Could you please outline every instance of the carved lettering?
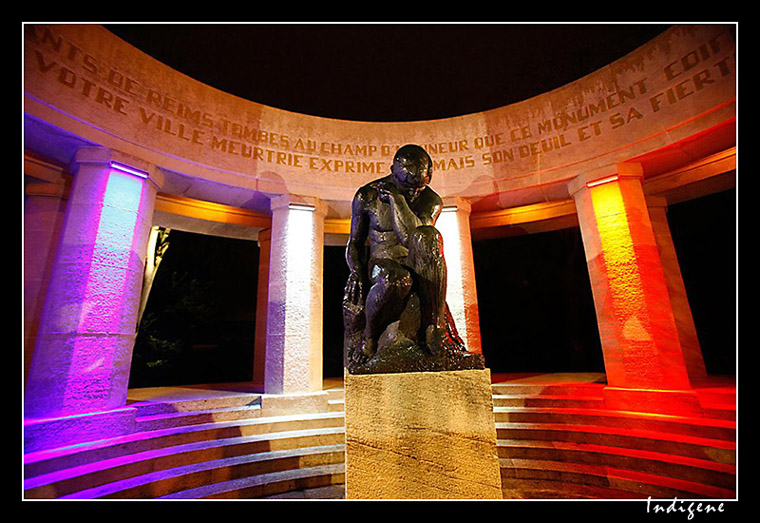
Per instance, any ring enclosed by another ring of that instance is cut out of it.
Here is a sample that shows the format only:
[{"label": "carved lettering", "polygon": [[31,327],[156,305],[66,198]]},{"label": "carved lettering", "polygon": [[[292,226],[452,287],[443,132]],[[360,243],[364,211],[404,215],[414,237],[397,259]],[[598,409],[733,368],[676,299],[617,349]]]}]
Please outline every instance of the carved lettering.
[{"label": "carved lettering", "polygon": [[578,137],[580,141],[584,141],[595,136],[599,136],[601,133],[601,121],[595,121],[588,124],[590,125],[580,127],[577,129]]},{"label": "carved lettering", "polygon": [[40,71],[43,73],[47,72],[58,64],[54,61],[47,62],[45,57],[39,50],[35,50],[35,55],[37,59],[37,63]]},{"label": "carved lettering", "polygon": [[440,171],[457,170],[467,168],[475,167],[475,162],[472,156],[467,155],[455,158],[441,159],[433,161],[434,167],[434,171]]},{"label": "carved lettering", "polygon": [[699,47],[690,51],[679,59],[668,64],[664,69],[667,80],[671,80],[685,73],[699,64],[716,55],[721,49],[718,40],[724,35],[718,35]]},{"label": "carved lettering", "polygon": [[[383,175],[388,173],[393,155],[400,144],[370,140],[345,140],[261,125],[259,114],[223,114],[204,106],[202,99],[181,92],[167,92],[146,77],[131,73],[123,63],[111,64],[101,58],[97,51],[63,37],[52,26],[24,26],[26,42],[31,49],[27,70],[62,92],[62,105],[73,97],[97,110],[102,109],[114,118],[125,118],[124,130],[139,130],[139,139],[170,140],[185,147],[193,147],[197,154],[230,155],[256,162],[325,174],[354,174]],[[589,147],[609,133],[625,132],[658,113],[669,111],[685,100],[696,101],[703,91],[714,90],[734,73],[735,57],[727,31],[695,45],[680,56],[676,55],[658,70],[641,70],[637,77],[627,76],[626,84],[584,95],[578,102],[564,102],[549,114],[520,112],[522,105],[503,109],[482,129],[463,136],[428,136],[419,143],[433,156],[435,171],[453,174],[482,166],[493,168],[539,156],[550,157],[580,144]]]},{"label": "carved lettering", "polygon": [[[675,80],[674,84],[650,97],[649,102],[652,112],[657,112],[666,107],[673,105],[711,85],[715,84],[716,80],[728,76],[731,72],[731,64],[735,65],[735,55],[724,56],[715,61],[716,57],[723,49],[719,41],[725,38],[726,33],[721,33],[708,41],[691,50],[678,59],[665,66],[664,75],[667,80]],[[697,72],[693,71],[698,65],[703,68]]]}]

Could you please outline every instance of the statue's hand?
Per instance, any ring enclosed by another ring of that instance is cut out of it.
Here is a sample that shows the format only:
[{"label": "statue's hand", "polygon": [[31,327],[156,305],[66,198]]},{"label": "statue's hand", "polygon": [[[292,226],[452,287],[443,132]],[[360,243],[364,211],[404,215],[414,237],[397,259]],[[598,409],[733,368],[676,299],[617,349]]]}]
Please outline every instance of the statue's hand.
[{"label": "statue's hand", "polygon": [[361,343],[351,355],[351,361],[357,365],[362,365],[368,362],[374,355],[376,351],[376,343],[374,340],[367,338],[363,338]]},{"label": "statue's hand", "polygon": [[388,182],[380,182],[377,186],[379,197],[382,202],[388,203],[394,198],[401,195],[401,191],[394,183]]},{"label": "statue's hand", "polygon": [[345,289],[344,296],[344,300],[353,304],[358,305],[360,304],[363,297],[363,286],[362,279],[358,273],[352,271],[349,276]]}]

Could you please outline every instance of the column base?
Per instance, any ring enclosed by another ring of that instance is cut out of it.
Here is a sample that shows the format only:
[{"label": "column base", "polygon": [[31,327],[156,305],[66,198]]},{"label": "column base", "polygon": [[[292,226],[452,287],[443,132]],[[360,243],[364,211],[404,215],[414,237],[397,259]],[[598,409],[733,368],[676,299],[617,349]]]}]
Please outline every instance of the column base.
[{"label": "column base", "polygon": [[668,390],[634,389],[607,386],[603,390],[603,395],[606,407],[612,410],[619,410],[683,416],[703,416],[703,411],[698,396],[694,390]]},{"label": "column base", "polygon": [[346,462],[346,499],[502,499],[489,369],[432,372],[418,372],[345,376]]},{"label": "column base", "polygon": [[324,391],[317,391],[319,392],[295,394],[262,394],[260,398],[261,412],[263,416],[276,416],[309,413],[320,413],[327,412],[329,408],[328,400],[329,398],[328,393]]}]

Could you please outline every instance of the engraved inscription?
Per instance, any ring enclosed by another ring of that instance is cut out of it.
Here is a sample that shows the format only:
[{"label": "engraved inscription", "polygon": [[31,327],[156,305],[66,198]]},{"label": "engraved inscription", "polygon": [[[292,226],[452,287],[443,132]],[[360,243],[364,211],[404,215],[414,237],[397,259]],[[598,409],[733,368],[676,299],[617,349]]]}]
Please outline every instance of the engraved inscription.
[{"label": "engraved inscription", "polygon": [[[175,140],[205,153],[235,156],[259,163],[327,174],[352,173],[374,175],[387,174],[393,155],[401,143],[335,142],[315,136],[303,136],[251,124],[247,115],[228,116],[215,113],[196,101],[184,100],[181,94],[164,92],[160,88],[114,64],[107,63],[97,55],[97,50],[87,50],[59,34],[55,27],[27,25],[24,39],[29,49],[27,68],[96,108],[125,119],[143,134],[155,133],[165,139]],[[537,157],[560,154],[582,143],[591,144],[609,135],[646,124],[647,119],[677,107],[704,91],[713,89],[735,73],[735,63],[732,36],[726,30],[701,43],[670,62],[662,70],[639,71],[639,77],[608,92],[585,96],[581,105],[571,105],[548,116],[513,114],[516,110],[509,107],[494,111],[488,134],[441,139],[419,144],[434,157],[434,169],[439,172],[455,172],[480,167],[492,167]]]}]

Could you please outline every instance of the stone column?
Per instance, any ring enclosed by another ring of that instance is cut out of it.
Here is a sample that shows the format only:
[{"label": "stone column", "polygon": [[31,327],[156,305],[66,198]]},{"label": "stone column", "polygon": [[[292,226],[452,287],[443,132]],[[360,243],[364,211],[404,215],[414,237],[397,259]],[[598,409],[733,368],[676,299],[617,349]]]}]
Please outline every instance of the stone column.
[{"label": "stone column", "polygon": [[24,275],[24,374],[26,379],[31,361],[45,297],[45,290],[48,286],[57,244],[60,237],[65,212],[68,188],[63,179],[56,183],[37,183],[26,186],[24,206],[24,257],[23,263]]},{"label": "stone column", "polygon": [[265,392],[269,394],[296,394],[320,391],[322,387],[322,318],[324,221],[327,206],[316,198],[282,195],[271,200],[272,217],[266,333]]},{"label": "stone column", "polygon": [[446,299],[458,330],[469,352],[482,353],[481,344],[478,307],[470,225],[471,206],[468,201],[458,197],[449,197],[444,199],[444,206],[436,225],[443,238],[445,259],[447,267],[447,295]]},{"label": "stone column", "polygon": [[683,349],[681,345],[667,282],[642,186],[643,173],[639,164],[621,164],[614,170],[579,177],[569,185],[576,204],[595,303],[608,384],[607,397],[611,406],[635,410],[666,410],[699,409],[695,395],[689,393],[662,395],[660,391],[689,391],[691,386]]},{"label": "stone column", "polygon": [[692,382],[704,379],[707,375],[703,357],[681,272],[667,217],[667,203],[664,197],[647,197],[649,213],[665,276],[669,295],[675,319],[679,339],[683,352],[688,375]]},{"label": "stone column", "polygon": [[253,383],[263,387],[265,380],[266,349],[267,331],[266,327],[267,323],[268,303],[269,271],[269,267],[271,239],[271,229],[263,229],[258,234],[259,255],[256,320],[254,355]]},{"label": "stone column", "polygon": [[96,147],[86,147],[78,151],[75,158],[76,170],[38,332],[36,346],[25,389],[25,414],[27,418],[50,418],[119,408],[125,405],[147,245],[156,193],[160,183],[160,173],[147,164],[112,150]]}]

